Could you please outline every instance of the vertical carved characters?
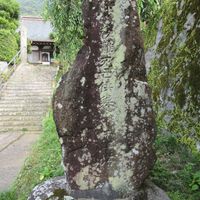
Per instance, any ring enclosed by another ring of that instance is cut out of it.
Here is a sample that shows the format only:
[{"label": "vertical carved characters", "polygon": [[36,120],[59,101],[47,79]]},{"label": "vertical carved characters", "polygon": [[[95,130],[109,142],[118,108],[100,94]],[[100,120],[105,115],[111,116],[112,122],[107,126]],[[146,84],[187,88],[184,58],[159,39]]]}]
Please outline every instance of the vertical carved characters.
[{"label": "vertical carved characters", "polygon": [[85,190],[94,189],[103,184],[109,183],[116,192],[128,193],[140,187],[149,174],[149,170],[153,167],[155,160],[155,156],[152,147],[155,137],[155,125],[150,92],[146,76],[143,43],[141,35],[135,0],[85,0],[83,4],[83,13],[85,38],[83,47],[79,52],[75,62],[70,71],[63,76],[55,94],[53,103],[55,120],[62,147],[63,157],[63,162],[65,169],[66,177],[70,188],[74,190]]}]

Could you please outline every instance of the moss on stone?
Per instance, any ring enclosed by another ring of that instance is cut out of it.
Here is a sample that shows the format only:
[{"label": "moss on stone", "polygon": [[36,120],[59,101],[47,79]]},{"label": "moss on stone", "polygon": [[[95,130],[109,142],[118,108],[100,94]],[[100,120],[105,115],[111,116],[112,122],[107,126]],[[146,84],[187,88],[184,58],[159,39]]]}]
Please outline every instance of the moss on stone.
[{"label": "moss on stone", "polygon": [[[163,23],[162,31],[163,36],[156,50],[156,56],[151,65],[151,69],[149,74],[149,78],[153,91],[153,99],[156,104],[157,112],[163,112],[163,120],[165,121],[166,125],[170,131],[177,133],[183,137],[181,141],[188,144],[194,149],[195,147],[195,141],[199,140],[196,123],[199,119],[198,109],[200,104],[200,63],[199,59],[200,55],[200,34],[199,36],[200,28],[200,5],[198,0],[183,0],[178,2],[174,0],[165,0],[162,7],[161,12]],[[146,36],[146,41],[155,41],[155,36],[150,34]],[[197,130],[191,133],[191,127]],[[147,29],[152,29],[157,30],[153,26]],[[170,117],[169,121],[168,115]],[[193,142],[189,141],[193,140]]]}]

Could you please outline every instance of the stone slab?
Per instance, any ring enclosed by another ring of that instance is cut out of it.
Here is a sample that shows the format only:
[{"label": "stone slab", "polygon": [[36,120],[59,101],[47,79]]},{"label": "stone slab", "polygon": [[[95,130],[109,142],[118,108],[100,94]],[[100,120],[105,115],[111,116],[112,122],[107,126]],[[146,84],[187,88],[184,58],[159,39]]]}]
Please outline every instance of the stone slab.
[{"label": "stone slab", "polygon": [[9,132],[11,133],[6,133],[0,134],[0,152],[1,152],[7,147],[14,142],[20,139],[23,135],[23,133],[15,133]]},{"label": "stone slab", "polygon": [[31,149],[32,144],[38,139],[39,135],[35,134],[27,134],[29,135],[25,135],[19,140],[8,146],[10,147],[7,148],[3,150],[5,151],[0,152],[0,166],[1,164],[0,171],[0,192],[3,191],[8,190],[17,176],[20,171],[21,167],[22,167],[24,162],[27,157],[27,156]]},{"label": "stone slab", "polygon": [[129,197],[125,198],[113,197],[117,194],[113,192],[111,188],[104,186],[100,189],[89,190],[83,191],[67,191],[67,187],[68,185],[66,181],[64,176],[62,177],[58,177],[48,180],[41,184],[35,187],[29,197],[28,200],[49,200],[47,199],[55,200],[59,199],[60,200],[170,200],[168,196],[166,194],[162,189],[158,187],[150,181],[146,181],[143,187],[143,192],[145,195],[141,197],[135,196],[135,194],[131,194]]}]

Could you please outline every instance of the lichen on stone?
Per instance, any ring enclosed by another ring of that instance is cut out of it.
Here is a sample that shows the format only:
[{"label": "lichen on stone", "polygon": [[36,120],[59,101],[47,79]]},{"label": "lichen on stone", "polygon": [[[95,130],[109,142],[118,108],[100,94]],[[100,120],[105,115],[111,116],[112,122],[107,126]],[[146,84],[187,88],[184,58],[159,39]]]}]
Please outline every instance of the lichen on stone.
[{"label": "lichen on stone", "polygon": [[[111,185],[116,192],[129,193],[136,188],[140,187],[143,183],[155,161],[155,157],[152,147],[152,143],[155,137],[154,120],[149,89],[146,79],[143,44],[139,29],[139,19],[137,14],[135,1],[116,0],[114,1],[84,1],[83,8],[83,12],[85,24],[85,43],[83,47],[80,51],[73,67],[69,73],[63,78],[62,82],[55,95],[54,104],[55,119],[59,136],[63,138],[62,146],[66,177],[72,189],[78,189],[82,190],[93,189],[107,182]],[[64,108],[60,109],[55,106],[58,102],[62,104]]]}]

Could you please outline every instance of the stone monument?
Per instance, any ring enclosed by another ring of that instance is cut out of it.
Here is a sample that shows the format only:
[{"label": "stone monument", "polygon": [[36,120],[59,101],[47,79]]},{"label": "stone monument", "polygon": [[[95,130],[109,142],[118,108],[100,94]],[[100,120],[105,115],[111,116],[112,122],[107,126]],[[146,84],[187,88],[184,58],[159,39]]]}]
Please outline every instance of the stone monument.
[{"label": "stone monument", "polygon": [[71,189],[80,190],[87,190],[96,188],[102,184],[109,183],[115,191],[125,194],[127,194],[140,187],[147,177],[155,162],[155,156],[152,148],[152,144],[155,138],[155,126],[151,100],[150,90],[147,83],[144,54],[143,41],[140,33],[139,18],[137,14],[136,1],[118,0],[113,0],[93,1],[85,0],[83,6],[85,37],[84,45],[78,54],[77,58],[71,70],[63,78],[56,92],[54,100],[54,115],[60,140],[62,144],[63,160],[67,180]]}]

